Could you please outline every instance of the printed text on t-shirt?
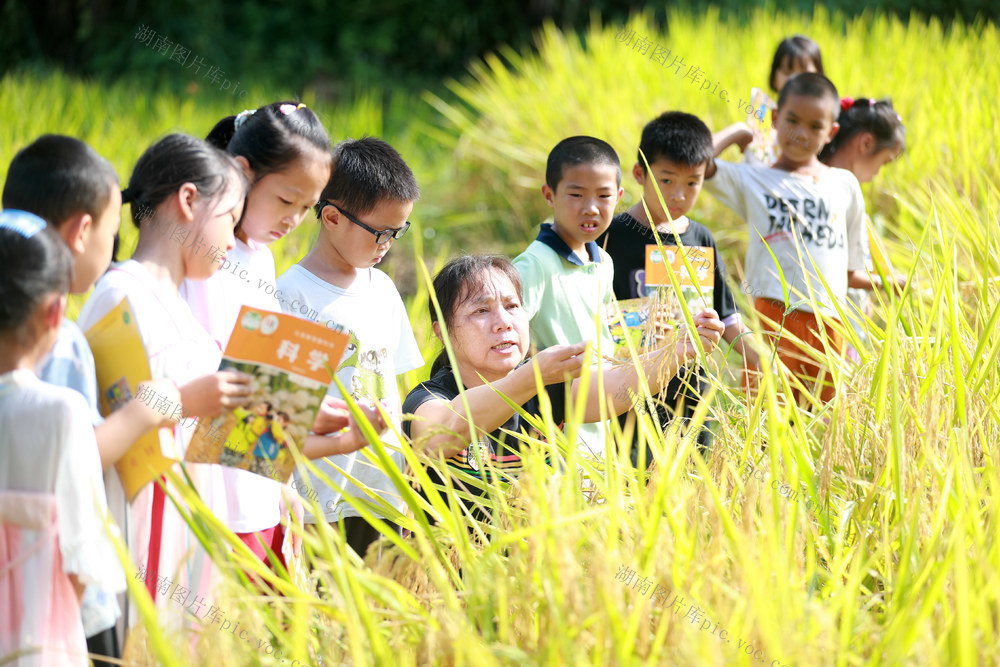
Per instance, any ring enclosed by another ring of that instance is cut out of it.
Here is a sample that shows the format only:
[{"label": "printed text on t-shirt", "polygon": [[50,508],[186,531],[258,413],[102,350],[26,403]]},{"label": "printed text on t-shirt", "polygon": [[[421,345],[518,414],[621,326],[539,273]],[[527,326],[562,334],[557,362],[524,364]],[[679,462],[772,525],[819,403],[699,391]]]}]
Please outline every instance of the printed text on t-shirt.
[{"label": "printed text on t-shirt", "polygon": [[845,232],[836,230],[829,224],[830,214],[830,206],[822,199],[816,200],[808,197],[801,200],[795,199],[777,199],[768,194],[764,194],[766,206],[769,212],[769,226],[765,241],[780,232],[792,232],[792,218],[798,223],[795,227],[803,241],[810,243],[817,247],[840,248],[845,247]]}]

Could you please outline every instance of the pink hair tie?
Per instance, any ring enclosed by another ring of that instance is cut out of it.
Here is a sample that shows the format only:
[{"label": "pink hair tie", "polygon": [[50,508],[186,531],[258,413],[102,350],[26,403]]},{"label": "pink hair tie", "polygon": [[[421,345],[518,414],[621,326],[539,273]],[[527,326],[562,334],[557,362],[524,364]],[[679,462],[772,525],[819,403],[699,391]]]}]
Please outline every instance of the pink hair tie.
[{"label": "pink hair tie", "polygon": [[299,109],[307,107],[302,102],[297,105],[287,103],[280,105],[279,110],[283,115],[288,115]]},{"label": "pink hair tie", "polygon": [[853,107],[854,103],[854,99],[850,97],[843,97],[840,102],[840,106],[842,111],[846,111]]},{"label": "pink hair tie", "polygon": [[877,102],[875,98],[869,98],[869,106],[873,108],[876,106]]}]

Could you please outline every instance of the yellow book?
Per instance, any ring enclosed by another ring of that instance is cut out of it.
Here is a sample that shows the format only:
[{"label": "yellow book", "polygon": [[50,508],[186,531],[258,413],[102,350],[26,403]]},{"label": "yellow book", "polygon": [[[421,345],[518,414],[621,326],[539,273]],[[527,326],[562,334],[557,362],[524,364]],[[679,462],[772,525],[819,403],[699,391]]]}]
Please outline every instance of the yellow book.
[{"label": "yellow book", "polygon": [[[147,355],[127,298],[123,298],[121,302],[85,333],[94,357],[97,374],[101,414],[106,417],[132,399],[139,383],[151,379]],[[127,498],[131,501],[141,489],[171,467],[175,459],[164,455],[159,430],[169,434],[169,429],[152,429],[134,443],[115,465]]]}]

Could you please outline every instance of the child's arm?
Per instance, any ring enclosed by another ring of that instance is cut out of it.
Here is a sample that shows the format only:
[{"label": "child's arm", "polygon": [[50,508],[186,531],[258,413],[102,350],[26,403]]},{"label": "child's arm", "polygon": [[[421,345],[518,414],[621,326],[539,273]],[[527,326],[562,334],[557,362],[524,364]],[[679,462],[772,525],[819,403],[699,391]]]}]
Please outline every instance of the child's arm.
[{"label": "child's arm", "polygon": [[[306,458],[315,459],[354,452],[369,444],[343,400],[327,396],[324,400],[311,433],[307,437],[302,446],[302,453]],[[359,407],[366,418],[380,434],[387,426],[377,406],[368,406],[359,403]]]},{"label": "child's arm", "polygon": [[[584,417],[585,422],[601,421],[601,403],[606,400],[611,412],[619,415],[632,407],[635,394],[639,393],[639,376],[635,364],[627,363],[610,368],[600,367],[591,375]],[[678,371],[682,365],[697,358],[698,352],[693,337],[685,335],[675,345],[662,348],[638,357],[650,394],[656,394]],[[694,316],[698,342],[705,352],[711,352],[717,344],[725,327],[713,309],[706,309]],[[596,373],[604,372],[604,392],[600,391]],[[573,386],[574,398],[581,381],[575,380]]]},{"label": "child's arm", "polygon": [[[738,146],[742,153],[753,140],[753,129],[743,121],[729,126],[713,135],[713,155],[716,159],[725,149],[734,144]],[[715,162],[713,158],[706,169],[705,178],[708,179],[714,176],[716,171]]]},{"label": "child's arm", "polygon": [[[850,193],[847,199],[847,236],[848,256],[847,279],[848,287],[869,290],[881,289],[884,285],[880,277],[872,274],[865,268],[866,260],[865,249],[869,247],[869,229],[863,196],[857,179],[851,174],[847,174],[847,187]],[[906,284],[905,278],[893,276],[889,285],[900,295]]]},{"label": "child's arm", "polygon": [[[521,406],[537,394],[534,368],[537,363],[543,386],[560,382],[580,374],[586,343],[548,347],[535,355],[530,363],[523,364],[503,378],[489,385],[485,384],[466,390],[464,396],[477,432],[491,433],[510,419],[515,412],[500,395]],[[465,404],[461,395],[449,401],[438,399],[426,401],[417,408],[410,423],[411,440],[432,456],[439,454],[447,458],[466,448],[473,438],[473,429],[466,417]]]},{"label": "child's arm", "polygon": [[[848,271],[848,287],[869,290],[876,290],[884,288],[885,284],[878,275],[871,274],[866,270],[858,270],[854,271]],[[889,286],[895,291],[897,295],[901,294],[907,284],[905,276],[890,276]]]},{"label": "child's arm", "polygon": [[[146,433],[159,426],[171,426],[172,422],[169,417],[162,414],[134,397],[94,428],[102,469],[106,470],[119,461],[131,446]],[[172,404],[180,404],[180,394],[176,384],[168,380],[159,380],[140,383],[159,398],[165,398]]]},{"label": "child's arm", "polygon": [[75,594],[78,602],[82,601],[87,586],[82,582],[77,574],[73,573],[68,573],[67,575]]},{"label": "child's arm", "polygon": [[324,398],[318,411],[311,431],[318,435],[326,435],[342,429],[349,425],[350,414],[346,402],[342,399],[328,395]]}]

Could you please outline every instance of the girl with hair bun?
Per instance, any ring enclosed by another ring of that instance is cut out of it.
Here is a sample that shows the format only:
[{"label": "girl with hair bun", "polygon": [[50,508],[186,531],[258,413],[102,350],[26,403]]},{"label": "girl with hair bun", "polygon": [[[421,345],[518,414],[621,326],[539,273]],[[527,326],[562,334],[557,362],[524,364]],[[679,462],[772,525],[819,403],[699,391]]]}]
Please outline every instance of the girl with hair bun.
[{"label": "girl with hair bun", "polygon": [[[281,312],[280,294],[276,289],[276,272],[274,258],[268,246],[295,230],[318,200],[331,174],[332,160],[329,136],[315,113],[302,103],[276,102],[223,119],[209,133],[207,141],[232,156],[250,184],[245,211],[235,233],[235,247],[228,253],[220,271],[206,281],[185,280],[180,291],[197,319],[213,337],[221,350],[225,348],[243,305]],[[268,562],[268,546],[280,561],[283,536],[280,522],[282,514],[282,482],[245,470],[227,467],[222,471],[228,498],[226,524],[263,561]],[[297,515],[297,493],[288,488],[285,494]]]},{"label": "girl with hair bun", "polygon": [[[828,166],[844,168],[852,172],[862,184],[871,182],[882,167],[896,159],[905,149],[905,130],[901,118],[888,99],[877,100],[865,97],[855,99],[846,97],[841,100],[841,110],[838,118],[839,130],[821,152],[818,158]],[[891,278],[891,286],[900,292],[905,285],[905,276],[897,276],[883,251],[884,247],[867,213],[865,217],[867,234],[862,235],[867,269],[876,274],[876,264]],[[873,314],[874,305],[868,291],[851,287],[846,294],[857,315],[851,318],[852,324],[862,340],[867,336],[862,315],[869,317]],[[852,347],[847,347],[848,358],[858,362],[860,354]],[[875,274],[873,282],[881,280]]]}]

